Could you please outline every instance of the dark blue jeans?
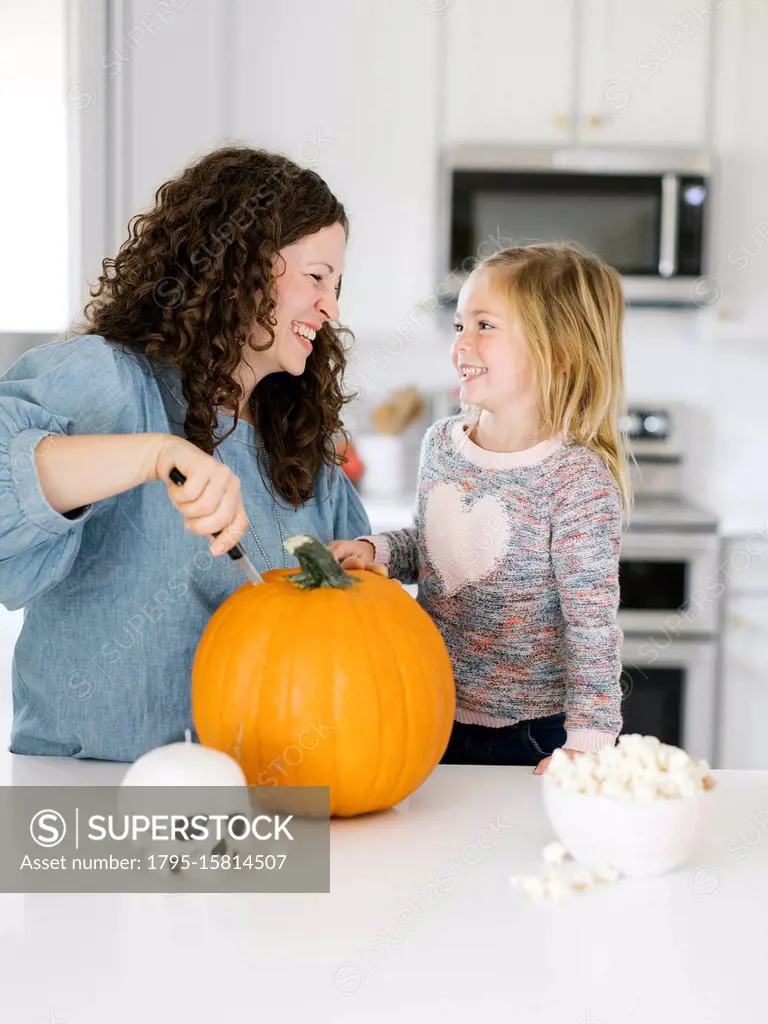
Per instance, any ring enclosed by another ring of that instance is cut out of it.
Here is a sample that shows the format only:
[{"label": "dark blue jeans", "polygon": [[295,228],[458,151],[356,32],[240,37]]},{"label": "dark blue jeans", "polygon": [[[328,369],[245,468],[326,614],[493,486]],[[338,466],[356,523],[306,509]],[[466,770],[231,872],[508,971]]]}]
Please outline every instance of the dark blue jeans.
[{"label": "dark blue jeans", "polygon": [[564,746],[566,739],[564,724],[565,712],[554,715],[522,722],[512,726],[493,727],[455,722],[448,746],[441,760],[444,764],[525,765],[536,766],[543,758],[548,756],[558,747]]}]

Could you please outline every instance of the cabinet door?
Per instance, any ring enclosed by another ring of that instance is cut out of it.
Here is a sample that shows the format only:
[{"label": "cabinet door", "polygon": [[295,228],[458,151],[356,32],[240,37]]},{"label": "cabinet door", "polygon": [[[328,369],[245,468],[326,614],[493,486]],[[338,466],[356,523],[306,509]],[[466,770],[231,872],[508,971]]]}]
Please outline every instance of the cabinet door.
[{"label": "cabinet door", "polygon": [[[717,198],[711,244],[711,276],[701,292],[727,334],[727,343],[740,339],[762,338],[768,313],[768,291],[765,286],[768,237],[768,124],[765,101],[768,94],[768,4],[763,0],[741,0],[737,3],[726,3],[718,17],[714,59],[717,70],[715,93],[714,142],[718,155]],[[745,367],[751,362],[749,348],[740,348]],[[761,502],[756,501],[755,522],[762,522]],[[734,347],[732,362],[736,371],[740,351]],[[742,458],[749,459],[748,446],[740,445]],[[744,419],[740,416],[737,424],[744,429]]]},{"label": "cabinet door", "polygon": [[756,592],[731,593],[728,603],[723,641],[722,690],[720,732],[720,753],[718,767],[729,769],[768,769],[768,593]]},{"label": "cabinet door", "polygon": [[709,106],[709,42],[714,20],[724,0],[645,0],[641,3],[618,3],[614,0],[583,0],[579,65],[579,100],[578,139],[583,142],[647,143],[696,146],[706,143]]},{"label": "cabinet door", "polygon": [[[394,329],[413,330],[414,324],[404,323],[420,301],[434,293],[436,265],[433,213],[437,183],[437,101],[440,16],[415,0],[389,0],[385,3],[337,0],[332,5],[303,0],[268,4],[251,0],[231,0],[233,24],[231,126],[235,137],[279,151],[322,175],[347,207],[351,221],[349,266],[342,289],[342,319],[361,336],[368,332],[374,346],[386,347],[385,370],[392,360],[394,373],[407,362]],[[385,391],[387,383],[369,350],[350,377],[355,391],[373,394]]]},{"label": "cabinet door", "polygon": [[574,76],[574,45],[575,0],[456,0],[445,15],[446,47],[443,73],[444,111],[444,136],[447,142],[563,142],[571,138]]}]

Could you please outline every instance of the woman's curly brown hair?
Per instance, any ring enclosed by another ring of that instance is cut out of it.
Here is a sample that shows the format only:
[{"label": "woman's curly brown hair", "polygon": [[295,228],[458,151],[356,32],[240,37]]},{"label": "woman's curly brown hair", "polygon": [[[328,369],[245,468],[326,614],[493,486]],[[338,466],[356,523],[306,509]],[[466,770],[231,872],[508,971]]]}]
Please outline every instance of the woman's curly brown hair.
[{"label": "woman's curly brown hair", "polygon": [[[248,147],[231,146],[212,152],[157,189],[154,208],[131,219],[127,238],[114,258],[104,259],[98,285],[93,286],[83,329],[178,369],[188,407],[184,426],[187,439],[210,455],[225,436],[214,437],[218,405],[232,410],[235,418],[244,394],[233,376],[255,322],[270,335],[262,350],[274,343],[275,278],[272,261],[280,249],[326,227],[340,223],[348,235],[348,221],[343,207],[320,176],[280,155]],[[302,376],[276,372],[263,377],[254,390],[251,411],[268,453],[274,489],[295,507],[310,499],[321,466],[341,463],[335,444],[339,435],[346,437],[339,413],[352,396],[343,392],[342,379],[347,359],[341,336],[352,332],[325,323],[318,332]]]}]

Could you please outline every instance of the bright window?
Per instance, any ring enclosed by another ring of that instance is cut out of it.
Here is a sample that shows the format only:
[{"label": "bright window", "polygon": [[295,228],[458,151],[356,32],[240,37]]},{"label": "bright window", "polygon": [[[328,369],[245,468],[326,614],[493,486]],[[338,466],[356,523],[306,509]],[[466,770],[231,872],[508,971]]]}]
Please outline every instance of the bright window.
[{"label": "bright window", "polygon": [[68,183],[67,110],[65,104],[66,72],[66,0],[22,0],[0,3],[0,131],[2,139],[0,171],[0,332],[61,332],[69,323]]}]

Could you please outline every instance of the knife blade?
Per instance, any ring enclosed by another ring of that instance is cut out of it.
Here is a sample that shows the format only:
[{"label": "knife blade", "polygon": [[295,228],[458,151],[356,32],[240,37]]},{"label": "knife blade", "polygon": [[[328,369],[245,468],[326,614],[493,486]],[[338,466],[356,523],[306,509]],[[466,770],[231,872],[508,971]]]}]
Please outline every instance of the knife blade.
[{"label": "knife blade", "polygon": [[[264,583],[264,579],[255,567],[239,544],[236,544],[226,552],[233,561],[237,562],[247,577],[254,585]],[[186,478],[184,474],[175,467],[173,467],[169,474],[171,481],[180,486],[186,482]],[[221,533],[216,533],[211,536],[218,537]]]}]

